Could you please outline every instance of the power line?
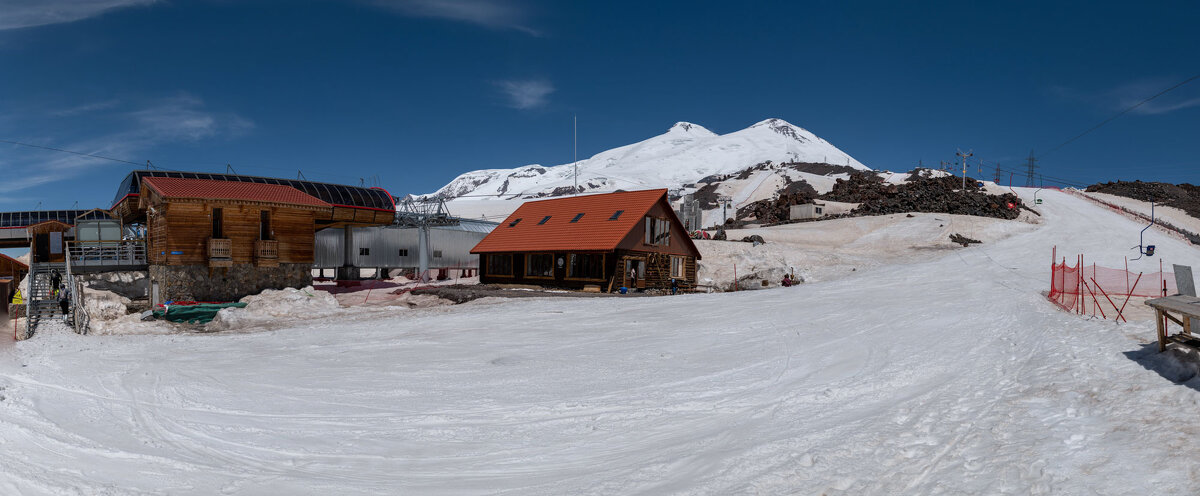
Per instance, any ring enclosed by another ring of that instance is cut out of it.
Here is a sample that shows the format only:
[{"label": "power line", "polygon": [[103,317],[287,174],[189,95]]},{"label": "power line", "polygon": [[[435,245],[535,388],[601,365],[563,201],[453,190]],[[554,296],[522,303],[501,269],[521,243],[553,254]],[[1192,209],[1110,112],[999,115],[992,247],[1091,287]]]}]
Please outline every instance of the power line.
[{"label": "power line", "polygon": [[1066,141],[1043,154],[1043,157],[1058,150],[1076,140],[1082,137],[1127,113],[1154,99],[1197,79],[1200,79],[1200,73],[1157,93],[1127,108]]},{"label": "power line", "polygon": [[0,139],[0,143],[5,143],[22,146],[67,153],[77,155],[134,165],[138,166],[142,166],[143,164],[126,160],[119,159],[93,154],[69,150],[46,146],[26,143],[16,141]]}]

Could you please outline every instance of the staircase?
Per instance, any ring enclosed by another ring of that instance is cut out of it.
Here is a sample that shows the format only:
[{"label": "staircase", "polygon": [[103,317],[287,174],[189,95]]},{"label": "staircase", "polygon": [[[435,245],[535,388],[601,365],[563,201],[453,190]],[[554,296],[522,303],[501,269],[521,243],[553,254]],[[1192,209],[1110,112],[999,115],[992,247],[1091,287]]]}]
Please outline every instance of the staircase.
[{"label": "staircase", "polygon": [[[53,271],[57,270],[61,277],[63,285],[70,284],[65,263],[31,263],[29,276],[29,293],[26,297],[27,318],[25,330],[25,337],[27,338],[33,335],[41,321],[47,319],[62,318],[63,314],[57,298],[54,293],[55,288],[51,288],[51,280]],[[69,306],[66,322],[68,326],[73,326],[71,309]]]}]

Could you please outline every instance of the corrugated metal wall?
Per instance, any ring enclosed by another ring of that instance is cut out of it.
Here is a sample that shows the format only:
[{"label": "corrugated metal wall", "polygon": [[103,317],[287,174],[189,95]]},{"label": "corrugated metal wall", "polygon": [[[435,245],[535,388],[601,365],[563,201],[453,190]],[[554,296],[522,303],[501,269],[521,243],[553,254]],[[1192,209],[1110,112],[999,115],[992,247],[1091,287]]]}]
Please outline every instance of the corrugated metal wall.
[{"label": "corrugated metal wall", "polygon": [[[373,228],[354,228],[354,253],[352,258],[356,267],[367,268],[403,268],[419,266],[419,230],[415,228],[373,227]],[[429,268],[478,268],[478,256],[469,253],[472,248],[488,234],[494,225],[469,225],[429,228]],[[325,229],[316,234],[314,268],[334,268],[343,266],[343,250],[344,234],[342,229]]]}]

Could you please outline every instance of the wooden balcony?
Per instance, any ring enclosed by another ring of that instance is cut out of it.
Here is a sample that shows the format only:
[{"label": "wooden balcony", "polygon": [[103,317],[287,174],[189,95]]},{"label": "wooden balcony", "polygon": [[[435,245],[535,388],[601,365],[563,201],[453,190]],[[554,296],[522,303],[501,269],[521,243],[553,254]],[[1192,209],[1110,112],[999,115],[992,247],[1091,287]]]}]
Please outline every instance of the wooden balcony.
[{"label": "wooden balcony", "polygon": [[208,251],[209,267],[232,267],[232,241],[228,239],[209,238],[207,243],[208,247]]},{"label": "wooden balcony", "polygon": [[276,267],[279,265],[278,256],[278,241],[272,240],[257,240],[255,243],[255,265],[261,267]]}]

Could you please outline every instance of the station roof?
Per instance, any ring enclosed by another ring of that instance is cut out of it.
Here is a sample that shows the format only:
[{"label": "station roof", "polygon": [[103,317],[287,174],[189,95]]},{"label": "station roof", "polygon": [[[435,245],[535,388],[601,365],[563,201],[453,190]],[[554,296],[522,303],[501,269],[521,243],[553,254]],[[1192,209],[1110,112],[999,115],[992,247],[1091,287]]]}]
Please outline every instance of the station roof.
[{"label": "station roof", "polygon": [[144,181],[146,185],[165,198],[176,199],[226,200],[245,201],[319,207],[331,207],[330,204],[290,186],[273,184],[257,184],[253,183],[203,179],[164,177],[147,177]]},{"label": "station roof", "polygon": [[137,170],[129,173],[123,181],[113,201],[114,207],[128,197],[140,194],[140,186],[143,179],[149,177],[163,177],[189,179],[205,179],[209,180],[285,186],[293,188],[333,206],[379,210],[392,212],[396,211],[394,199],[390,193],[381,188],[360,187],[299,180],[228,174],[154,170]]},{"label": "station roof", "polygon": [[[658,201],[666,202],[667,189],[648,190],[566,197],[526,202],[472,249],[471,253],[489,253],[535,251],[608,251],[616,249],[622,241],[638,224]],[[689,237],[685,243],[692,244]]]},{"label": "station roof", "polygon": [[82,215],[84,220],[110,219],[106,211],[96,209],[88,210],[76,210],[52,210],[9,212],[0,212],[0,229],[18,229],[48,221],[56,221],[74,225],[77,219]]}]

